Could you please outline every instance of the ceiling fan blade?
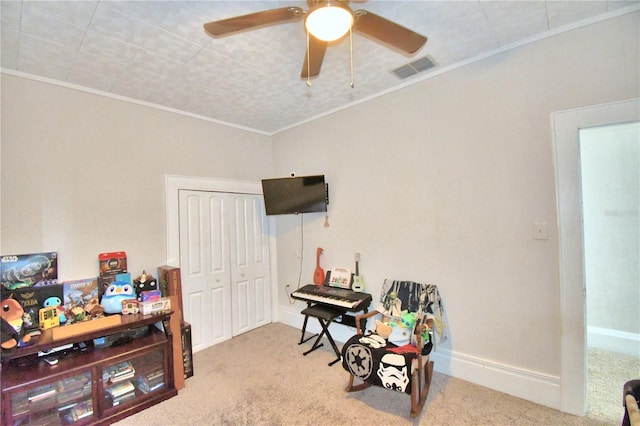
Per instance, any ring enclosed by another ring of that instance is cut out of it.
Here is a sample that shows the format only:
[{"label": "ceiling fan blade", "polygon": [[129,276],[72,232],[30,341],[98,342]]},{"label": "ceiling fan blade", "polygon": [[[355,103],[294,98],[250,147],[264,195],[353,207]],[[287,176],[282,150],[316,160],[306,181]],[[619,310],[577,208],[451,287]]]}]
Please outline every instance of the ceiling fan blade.
[{"label": "ceiling fan blade", "polygon": [[413,54],[423,46],[426,42],[427,38],[419,34],[400,25],[365,10],[358,10],[354,12],[355,22],[353,28],[354,31],[366,36],[370,37],[384,44],[408,54]]},{"label": "ceiling fan blade", "polygon": [[309,34],[309,45],[304,61],[301,73],[301,78],[305,79],[318,76],[320,71],[323,60],[328,43],[324,41],[320,40]]},{"label": "ceiling fan blade", "polygon": [[235,17],[211,22],[204,24],[204,29],[206,33],[212,37],[220,37],[235,34],[243,31],[256,29],[271,25],[294,21],[301,19],[304,15],[303,9],[297,7],[285,7],[281,8],[263,11]]}]

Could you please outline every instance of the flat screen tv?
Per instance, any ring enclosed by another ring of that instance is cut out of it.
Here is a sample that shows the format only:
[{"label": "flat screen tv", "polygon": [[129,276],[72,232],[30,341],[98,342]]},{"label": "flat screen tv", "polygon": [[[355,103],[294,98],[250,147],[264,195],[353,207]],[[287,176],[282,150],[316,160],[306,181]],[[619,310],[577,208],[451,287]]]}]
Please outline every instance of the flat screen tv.
[{"label": "flat screen tv", "polygon": [[296,214],[300,213],[327,212],[327,191],[325,183],[324,175],[314,175],[312,176],[292,177],[269,179],[262,180],[262,184],[266,213],[268,215]]}]

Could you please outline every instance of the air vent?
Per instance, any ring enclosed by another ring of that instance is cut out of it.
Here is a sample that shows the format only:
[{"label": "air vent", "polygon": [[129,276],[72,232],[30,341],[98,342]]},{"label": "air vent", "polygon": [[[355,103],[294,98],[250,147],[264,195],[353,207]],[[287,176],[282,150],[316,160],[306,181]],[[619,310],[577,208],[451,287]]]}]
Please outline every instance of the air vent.
[{"label": "air vent", "polygon": [[425,71],[434,67],[435,67],[435,62],[428,56],[419,59],[408,64],[391,71],[400,79],[405,79],[409,77]]}]

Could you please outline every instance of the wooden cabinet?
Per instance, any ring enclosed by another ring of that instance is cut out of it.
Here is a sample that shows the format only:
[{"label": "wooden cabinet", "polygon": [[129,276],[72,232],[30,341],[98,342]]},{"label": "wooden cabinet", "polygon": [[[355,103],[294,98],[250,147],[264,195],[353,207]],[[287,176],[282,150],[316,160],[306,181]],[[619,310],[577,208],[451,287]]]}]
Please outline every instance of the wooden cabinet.
[{"label": "wooden cabinet", "polygon": [[[2,365],[2,425],[53,424],[109,424],[176,395],[177,391],[174,384],[171,337],[172,331],[169,326],[170,312],[157,315],[123,315],[120,323],[111,327],[53,341],[51,330],[46,330],[32,345],[3,354]],[[143,327],[149,328],[145,335],[120,344],[102,348],[92,347],[93,339],[115,335],[135,329],[144,331]],[[57,364],[49,365],[37,353],[56,347],[77,342],[89,342],[84,350],[72,350],[60,357]],[[153,324],[163,323],[164,332]]]}]

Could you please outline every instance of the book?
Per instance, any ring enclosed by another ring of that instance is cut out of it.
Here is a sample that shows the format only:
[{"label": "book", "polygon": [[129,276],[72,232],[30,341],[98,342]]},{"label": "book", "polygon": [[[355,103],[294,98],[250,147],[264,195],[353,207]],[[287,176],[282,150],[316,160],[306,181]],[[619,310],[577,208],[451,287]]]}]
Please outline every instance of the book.
[{"label": "book", "polygon": [[46,399],[56,394],[56,388],[52,386],[41,387],[36,389],[33,393],[28,396],[28,402],[36,402],[41,400]]},{"label": "book", "polygon": [[65,423],[73,423],[90,416],[93,415],[93,408],[92,399],[87,400],[83,401],[76,404],[62,417]]},{"label": "book", "polygon": [[160,368],[150,372],[149,374],[139,376],[136,380],[137,388],[145,394],[161,388],[164,386],[164,369]]},{"label": "book", "polygon": [[130,381],[126,381],[114,385],[106,389],[106,393],[112,398],[116,398],[130,392],[134,391],[135,389],[134,385]]},{"label": "book", "polygon": [[328,285],[332,287],[337,287],[346,289],[350,289],[351,285],[352,275],[350,270],[346,268],[336,268],[332,268],[329,280]]},{"label": "book", "polygon": [[103,381],[113,383],[119,382],[133,377],[135,373],[135,369],[129,361],[127,361],[111,366],[109,366],[103,369]]},{"label": "book", "polygon": [[150,386],[149,386],[141,384],[138,385],[138,389],[145,394],[147,394],[156,390],[160,389],[164,387],[164,383],[163,381]]},{"label": "book", "polygon": [[134,391],[132,391],[117,397],[111,399],[112,406],[117,406],[119,405],[135,399],[136,396]]}]

